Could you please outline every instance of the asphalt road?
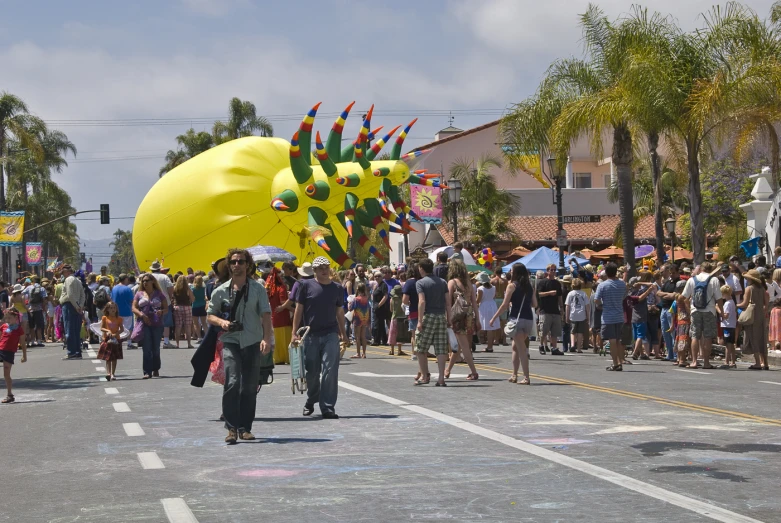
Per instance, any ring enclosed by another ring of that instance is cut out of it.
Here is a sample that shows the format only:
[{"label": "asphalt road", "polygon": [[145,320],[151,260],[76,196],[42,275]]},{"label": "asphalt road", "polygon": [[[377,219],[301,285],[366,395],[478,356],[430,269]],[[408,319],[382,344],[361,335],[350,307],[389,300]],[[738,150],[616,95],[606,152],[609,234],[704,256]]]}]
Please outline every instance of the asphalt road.
[{"label": "asphalt road", "polygon": [[494,354],[476,353],[480,381],[466,382],[466,367],[457,366],[447,388],[411,386],[418,363],[371,347],[368,360],[342,360],[337,421],[302,417],[303,396],[291,394],[286,366],[276,367],[276,383],[261,390],[254,433],[259,440],[228,447],[223,442],[226,433],[219,421],[221,388],[209,382],[202,390],[190,387],[190,350],[163,350],[163,378],[141,381],[141,351],[126,351],[115,382],[107,383],[91,358],[63,362],[59,346],[30,350],[28,362],[14,366],[16,404],[0,406],[0,422],[5,445],[0,457],[3,491],[0,497],[0,522],[140,522],[481,520],[488,521],[781,521],[778,491],[781,460],[780,372],[746,370],[684,371],[662,362],[638,362],[621,373],[605,372],[607,358],[591,354],[557,356],[531,354],[532,386],[509,384],[510,350],[500,346]]}]

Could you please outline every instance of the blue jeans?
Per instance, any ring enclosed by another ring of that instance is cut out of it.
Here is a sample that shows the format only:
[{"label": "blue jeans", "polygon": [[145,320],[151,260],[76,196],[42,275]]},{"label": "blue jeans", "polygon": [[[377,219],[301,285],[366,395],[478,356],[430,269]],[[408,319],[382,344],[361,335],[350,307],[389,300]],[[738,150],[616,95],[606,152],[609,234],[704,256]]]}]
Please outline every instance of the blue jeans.
[{"label": "blue jeans", "polygon": [[82,321],[82,317],[72,303],[66,302],[62,307],[66,338],[66,345],[69,356],[81,355],[81,341],[80,337]]},{"label": "blue jeans", "polygon": [[661,325],[663,337],[667,353],[667,359],[671,360],[675,359],[673,339],[673,333],[671,329],[672,323],[672,313],[668,310],[663,310],[661,314]]},{"label": "blue jeans", "polygon": [[259,382],[261,359],[261,355],[259,343],[244,347],[231,343],[223,343],[223,355],[225,378],[222,402],[222,412],[225,418],[225,428],[230,429],[237,429],[241,431],[251,431],[256,411],[257,387]]},{"label": "blue jeans", "polygon": [[142,342],[143,360],[142,366],[144,375],[151,375],[155,371],[159,371],[161,366],[160,349],[160,344],[163,331],[163,326],[153,326],[145,325],[143,329],[144,335]]},{"label": "blue jeans", "polygon": [[307,405],[312,406],[317,402],[320,407],[321,413],[334,412],[338,391],[338,374],[340,354],[340,348],[339,337],[337,333],[330,333],[321,336],[309,335],[304,342],[304,348],[307,391]]}]

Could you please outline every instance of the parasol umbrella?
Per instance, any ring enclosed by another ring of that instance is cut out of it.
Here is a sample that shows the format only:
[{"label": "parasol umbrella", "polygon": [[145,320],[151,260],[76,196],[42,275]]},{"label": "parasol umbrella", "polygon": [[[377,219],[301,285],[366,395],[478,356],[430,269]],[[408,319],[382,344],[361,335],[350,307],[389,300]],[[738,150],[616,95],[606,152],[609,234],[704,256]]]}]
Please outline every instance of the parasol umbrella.
[{"label": "parasol umbrella", "polygon": [[296,256],[285,250],[275,246],[263,246],[259,245],[247,249],[256,263],[260,263],[269,262],[274,263],[292,261],[296,260]]},{"label": "parasol umbrella", "polygon": [[590,258],[597,252],[588,248],[584,248],[574,252],[580,252],[580,253],[583,258]]},{"label": "parasol umbrella", "polygon": [[605,259],[615,257],[623,257],[623,249],[619,248],[614,245],[607,248],[592,255],[592,257],[596,258]]},{"label": "parasol umbrella", "polygon": [[640,245],[635,247],[635,258],[640,259],[652,256],[655,254],[655,248],[651,245],[646,244]]},{"label": "parasol umbrella", "polygon": [[[680,247],[675,247],[674,252],[674,260],[693,260],[694,256],[693,253],[687,250]],[[668,256],[668,260],[671,256],[671,251],[667,250],[666,255]]]}]

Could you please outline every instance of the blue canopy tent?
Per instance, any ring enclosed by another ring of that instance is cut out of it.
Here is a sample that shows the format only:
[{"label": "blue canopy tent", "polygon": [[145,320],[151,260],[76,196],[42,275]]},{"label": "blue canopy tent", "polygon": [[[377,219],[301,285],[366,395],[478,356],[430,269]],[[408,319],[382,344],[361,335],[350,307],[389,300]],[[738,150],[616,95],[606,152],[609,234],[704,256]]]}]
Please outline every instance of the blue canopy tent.
[{"label": "blue canopy tent", "polygon": [[[558,266],[559,260],[559,253],[547,247],[543,246],[533,251],[529,254],[509,264],[502,269],[505,274],[512,270],[512,266],[519,262],[525,265],[529,272],[533,273],[539,270],[545,270],[548,265],[553,264]],[[586,265],[590,260],[569,255],[565,257],[565,266],[570,267],[570,260],[575,260],[579,266]]]}]

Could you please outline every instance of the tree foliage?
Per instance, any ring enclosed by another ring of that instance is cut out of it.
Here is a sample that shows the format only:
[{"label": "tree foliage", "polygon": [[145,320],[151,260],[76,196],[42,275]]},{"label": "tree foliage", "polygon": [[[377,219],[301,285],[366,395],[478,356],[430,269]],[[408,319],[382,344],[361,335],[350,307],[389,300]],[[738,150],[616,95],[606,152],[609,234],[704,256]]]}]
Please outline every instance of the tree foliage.
[{"label": "tree foliage", "polygon": [[109,273],[116,275],[123,273],[134,273],[137,268],[137,264],[132,243],[132,231],[127,231],[119,229],[113,234],[114,238],[110,245],[114,248],[108,268]]}]

